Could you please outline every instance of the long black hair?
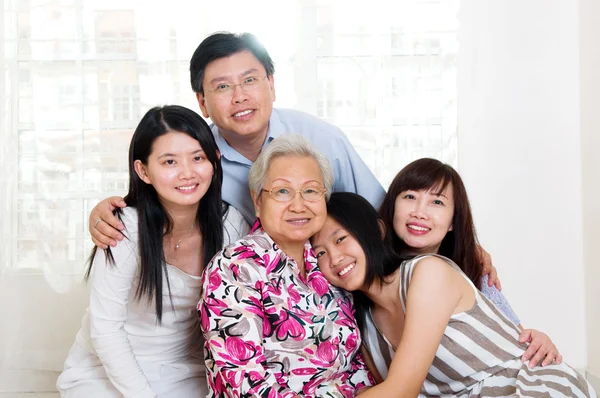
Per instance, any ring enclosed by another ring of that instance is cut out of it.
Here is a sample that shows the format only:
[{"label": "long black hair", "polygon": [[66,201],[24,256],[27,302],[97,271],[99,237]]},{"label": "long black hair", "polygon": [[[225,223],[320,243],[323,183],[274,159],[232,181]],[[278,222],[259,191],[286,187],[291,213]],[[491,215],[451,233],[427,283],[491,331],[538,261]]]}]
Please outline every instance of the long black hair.
[{"label": "long black hair", "polygon": [[[175,105],[151,108],[143,117],[134,132],[129,149],[129,190],[124,199],[127,205],[136,208],[138,216],[139,250],[140,265],[139,282],[135,297],[139,300],[144,297],[150,302],[154,299],[157,318],[160,324],[162,316],[163,272],[167,273],[163,244],[164,236],[171,232],[174,223],[160,202],[155,188],[141,180],[134,168],[134,161],[139,160],[146,165],[155,141],[159,137],[170,132],[185,133],[199,142],[207,158],[213,166],[214,173],[211,185],[201,200],[196,215],[196,223],[199,227],[203,240],[203,262],[204,268],[221,247],[223,243],[223,217],[226,207],[221,200],[222,169],[217,146],[209,126],[198,114],[187,108]],[[89,278],[93,261],[97,249],[95,246],[88,261],[88,267],[85,277]],[[109,247],[106,251],[108,261],[114,266],[114,258]],[[121,210],[117,209],[116,213],[121,219]]]},{"label": "long black hair", "polygon": [[[394,273],[399,267],[403,259],[393,251],[390,241],[391,237],[388,231],[382,228],[377,210],[364,198],[358,194],[347,192],[333,192],[327,204],[328,216],[333,218],[337,222],[350,234],[356,239],[364,252],[367,266],[364,287],[368,288],[376,281],[383,284],[388,276]],[[364,331],[364,321],[367,311],[372,305],[372,301],[361,291],[357,290],[353,292],[357,321],[360,328]]]},{"label": "long black hair", "polygon": [[470,205],[465,186],[459,174],[454,168],[435,159],[427,158],[422,158],[412,162],[406,166],[396,175],[387,192],[380,208],[380,216],[386,227],[390,231],[392,244],[396,253],[401,253],[407,249],[406,244],[395,234],[393,224],[396,198],[401,193],[408,190],[419,191],[423,190],[442,193],[450,183],[453,189],[454,211],[452,223],[452,230],[448,232],[442,241],[439,250],[439,254],[452,259],[478,288],[481,288],[482,267],[477,252],[477,238]]}]

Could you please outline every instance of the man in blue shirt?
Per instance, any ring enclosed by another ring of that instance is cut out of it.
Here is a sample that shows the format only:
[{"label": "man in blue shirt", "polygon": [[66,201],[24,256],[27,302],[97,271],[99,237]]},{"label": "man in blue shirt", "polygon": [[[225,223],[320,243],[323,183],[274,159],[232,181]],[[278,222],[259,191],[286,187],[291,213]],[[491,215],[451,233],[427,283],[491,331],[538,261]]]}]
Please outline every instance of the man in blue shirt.
[{"label": "man in blue shirt", "polygon": [[[294,133],[306,136],[331,162],[335,175],[334,191],[346,191],[358,193],[368,199],[377,208],[384,196],[384,189],[362,160],[340,129],[306,113],[285,109],[274,109],[275,94],[273,62],[264,46],[251,34],[214,33],[203,40],[194,53],[190,62],[191,85],[195,93],[203,116],[211,119],[213,123],[211,127],[222,156],[223,176],[222,198],[241,212],[250,224],[255,220],[254,210],[248,187],[248,171],[263,148],[280,135]],[[102,201],[91,211],[89,227],[94,243],[100,247],[114,246],[123,236],[112,227],[120,227],[120,221],[111,214],[115,207],[125,207],[121,198],[113,197]]]}]

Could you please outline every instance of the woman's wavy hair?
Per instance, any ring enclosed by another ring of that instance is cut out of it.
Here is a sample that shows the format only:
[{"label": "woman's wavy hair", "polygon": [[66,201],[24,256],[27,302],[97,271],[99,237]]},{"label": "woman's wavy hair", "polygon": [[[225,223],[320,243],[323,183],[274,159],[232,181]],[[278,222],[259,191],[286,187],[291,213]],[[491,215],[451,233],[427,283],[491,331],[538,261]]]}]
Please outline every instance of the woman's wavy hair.
[{"label": "woman's wavy hair", "polygon": [[[151,108],[142,118],[133,135],[129,149],[129,190],[124,199],[127,205],[137,209],[139,239],[138,243],[140,263],[139,282],[135,296],[138,300],[145,298],[151,303],[154,299],[157,318],[160,324],[162,317],[163,273],[167,276],[167,270],[163,245],[163,238],[172,231],[173,221],[161,203],[154,187],[141,180],[134,168],[134,161],[139,160],[146,165],[156,139],[170,132],[184,133],[198,141],[214,171],[212,182],[199,204],[195,222],[199,226],[203,239],[203,265],[206,266],[213,256],[221,249],[223,242],[223,217],[228,208],[221,200],[221,189],[223,174],[217,146],[209,126],[198,114],[187,108],[175,105]],[[89,258],[85,279],[89,278],[97,248],[94,248]],[[108,263],[115,265],[114,258],[109,248],[105,250]],[[121,208],[114,212],[121,219]],[[170,295],[170,288],[167,277],[167,286]]]},{"label": "woman's wavy hair", "polygon": [[479,260],[477,249],[478,243],[469,201],[463,181],[454,168],[435,159],[423,158],[411,162],[398,173],[391,184],[380,207],[379,214],[391,236],[392,245],[396,253],[400,254],[405,252],[408,247],[396,234],[393,225],[396,199],[402,192],[410,190],[442,193],[450,183],[453,189],[454,213],[452,222],[453,230],[448,232],[441,243],[439,254],[452,259],[478,288],[481,288],[482,266]]}]

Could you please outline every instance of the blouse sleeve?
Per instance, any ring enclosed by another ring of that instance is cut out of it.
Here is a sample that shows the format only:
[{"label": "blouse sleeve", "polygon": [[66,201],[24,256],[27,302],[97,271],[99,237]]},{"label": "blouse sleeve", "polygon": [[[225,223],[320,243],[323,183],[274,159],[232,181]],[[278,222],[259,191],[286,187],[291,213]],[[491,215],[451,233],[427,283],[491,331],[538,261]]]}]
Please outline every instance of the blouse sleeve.
[{"label": "blouse sleeve", "polygon": [[357,391],[366,386],[371,386],[375,384],[375,382],[371,374],[368,369],[360,351],[359,351],[352,360],[350,377],[346,381],[346,385],[353,390]]},{"label": "blouse sleeve", "polygon": [[[138,262],[137,245],[133,240],[137,240],[137,233],[128,233],[128,239],[118,242],[117,246],[111,249],[115,264],[108,263],[105,250],[98,250],[93,260],[89,310],[91,343],[104,367],[108,377],[113,384],[125,397],[148,398],[157,396],[152,390],[136,359],[126,333],[124,326],[127,316],[127,306],[132,285],[137,274]],[[131,230],[137,227],[132,220],[128,220],[124,218],[123,223]]]},{"label": "blouse sleeve", "polygon": [[481,288],[481,292],[513,323],[518,326],[521,322],[520,320],[508,302],[506,298],[495,286],[489,287],[487,281],[488,283],[488,276],[486,275],[482,277]]},{"label": "blouse sleeve", "polygon": [[273,373],[265,367],[267,360],[262,344],[263,334],[263,320],[266,316],[263,305],[264,282],[257,269],[247,263],[244,259],[253,256],[246,247],[240,246],[230,259],[223,254],[231,248],[226,248],[214,258],[205,271],[203,283],[203,290],[198,308],[205,340],[207,375],[210,388],[219,396],[253,397],[257,396],[273,398],[295,397],[296,393],[285,386],[281,385]]}]

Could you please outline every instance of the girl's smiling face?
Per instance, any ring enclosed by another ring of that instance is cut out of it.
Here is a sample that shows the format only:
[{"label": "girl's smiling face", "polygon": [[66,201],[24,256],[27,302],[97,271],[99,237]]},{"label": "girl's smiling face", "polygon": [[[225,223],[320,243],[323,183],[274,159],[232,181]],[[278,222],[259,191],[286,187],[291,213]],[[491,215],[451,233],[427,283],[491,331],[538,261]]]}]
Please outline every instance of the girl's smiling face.
[{"label": "girl's smiling face", "polygon": [[153,186],[157,193],[160,201],[166,209],[189,206],[197,206],[211,185],[214,172],[213,164],[207,159],[199,142],[185,133],[173,131],[157,137],[152,146],[152,150],[145,165],[141,160],[135,160],[134,166],[137,174],[145,183]]},{"label": "girl's smiling face", "polygon": [[323,227],[312,239],[312,243],[313,249],[317,257],[319,268],[327,280],[333,285],[344,289],[350,291],[360,290],[364,285],[367,268],[366,257],[364,251],[357,240],[335,220],[328,216]]}]

